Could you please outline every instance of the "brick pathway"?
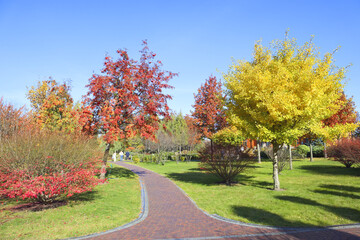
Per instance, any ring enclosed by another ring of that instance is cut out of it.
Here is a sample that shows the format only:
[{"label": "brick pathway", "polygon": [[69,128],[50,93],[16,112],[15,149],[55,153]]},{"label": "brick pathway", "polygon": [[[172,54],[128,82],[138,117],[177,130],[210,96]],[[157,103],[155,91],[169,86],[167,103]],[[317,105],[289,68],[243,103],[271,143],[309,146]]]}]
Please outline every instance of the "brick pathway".
[{"label": "brick pathway", "polygon": [[209,216],[196,207],[192,201],[178,188],[170,180],[151,171],[133,165],[117,162],[117,164],[127,168],[139,175],[141,180],[145,183],[148,200],[148,212],[146,217],[140,222],[132,226],[122,229],[103,233],[98,235],[88,236],[88,239],[122,239],[126,240],[137,239],[229,239],[315,239],[360,239],[360,225],[346,226],[316,229],[302,228],[276,228],[245,224],[240,223],[236,224],[223,221],[217,219]]}]

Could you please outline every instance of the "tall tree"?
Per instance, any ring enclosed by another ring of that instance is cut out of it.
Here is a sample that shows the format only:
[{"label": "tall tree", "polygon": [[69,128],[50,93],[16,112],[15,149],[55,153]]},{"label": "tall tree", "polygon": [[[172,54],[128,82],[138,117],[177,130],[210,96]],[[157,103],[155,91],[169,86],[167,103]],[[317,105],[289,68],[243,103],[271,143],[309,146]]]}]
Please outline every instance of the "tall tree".
[{"label": "tall tree", "polygon": [[155,139],[155,134],[159,127],[159,121],[163,118],[169,118],[169,108],[167,102],[171,97],[170,95],[163,93],[164,89],[172,88],[167,82],[178,74],[161,70],[162,62],[155,60],[156,54],[152,53],[149,49],[145,40],[144,42],[140,60],[136,61],[130,58],[126,50],[118,50],[119,59],[114,61],[108,55],[105,59],[104,67],[101,75],[95,74],[90,79],[87,87],[89,89],[84,101],[85,106],[88,106],[92,114],[92,118],[88,122],[88,128],[96,132],[101,132],[107,145],[104,155],[101,175],[101,179],[105,177],[107,159],[109,154],[110,145],[117,139],[124,139],[126,145],[128,138],[137,134],[144,138],[148,138]]},{"label": "tall tree", "polygon": [[172,139],[174,143],[177,147],[179,151],[180,155],[181,155],[182,148],[187,144],[188,144],[188,131],[186,122],[181,112],[177,114],[172,115],[172,119],[166,124],[167,129],[171,135]]},{"label": "tall tree", "polygon": [[307,131],[308,126],[321,124],[321,121],[333,115],[339,108],[336,102],[343,90],[344,68],[335,68],[333,61],[333,54],[326,53],[322,60],[311,39],[302,46],[297,46],[296,39],[288,39],[287,33],[285,39],[273,42],[272,48],[265,48],[259,41],[254,46],[253,61],[239,61],[232,64],[228,72],[224,76],[228,99],[227,106],[229,110],[229,121],[237,127],[248,138],[272,142],[273,148],[273,190],[280,190],[280,183],[278,173],[278,151],[282,146],[304,135]]},{"label": "tall tree", "polygon": [[195,146],[200,144],[201,142],[201,135],[198,130],[198,129],[195,125],[195,119],[190,115],[186,115],[184,118],[186,122],[188,130],[188,146],[190,151],[194,150]]},{"label": "tall tree", "polygon": [[205,82],[205,84],[200,87],[197,94],[194,94],[195,100],[195,104],[193,105],[194,111],[192,112],[192,116],[194,119],[194,123],[203,138],[204,137],[210,139],[212,145],[212,135],[218,131],[226,126],[226,118],[224,108],[224,100],[221,82],[217,80],[215,76],[210,76]]}]

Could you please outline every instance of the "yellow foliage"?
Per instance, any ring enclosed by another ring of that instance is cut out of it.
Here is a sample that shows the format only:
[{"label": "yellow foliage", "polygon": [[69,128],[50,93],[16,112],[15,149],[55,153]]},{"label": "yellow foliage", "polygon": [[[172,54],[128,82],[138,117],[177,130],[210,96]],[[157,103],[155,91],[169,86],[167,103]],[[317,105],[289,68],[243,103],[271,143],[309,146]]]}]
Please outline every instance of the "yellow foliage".
[{"label": "yellow foliage", "polygon": [[79,113],[73,105],[73,101],[71,97],[69,92],[70,88],[66,83],[59,85],[55,80],[51,79],[39,82],[38,81],[37,87],[32,86],[29,91],[27,96],[31,103],[34,113],[36,117],[36,121],[42,128],[46,128],[50,130],[57,130],[71,132],[78,128]]},{"label": "yellow foliage", "polygon": [[242,134],[236,127],[232,126],[226,128],[224,128],[212,135],[212,140],[217,143],[220,144],[224,144],[237,145],[241,145],[242,143],[245,139]]},{"label": "yellow foliage", "polygon": [[304,135],[310,127],[320,125],[321,121],[329,117],[340,108],[336,103],[343,89],[344,68],[336,69],[333,63],[333,54],[327,54],[321,59],[311,40],[298,48],[295,39],[286,39],[282,41],[276,41],[272,43],[273,51],[261,45],[261,41],[255,44],[253,56],[253,61],[237,61],[232,64],[227,74],[223,74],[227,91],[228,100],[227,104],[229,121],[241,131],[248,138],[266,141],[274,141],[278,143],[288,143]]}]

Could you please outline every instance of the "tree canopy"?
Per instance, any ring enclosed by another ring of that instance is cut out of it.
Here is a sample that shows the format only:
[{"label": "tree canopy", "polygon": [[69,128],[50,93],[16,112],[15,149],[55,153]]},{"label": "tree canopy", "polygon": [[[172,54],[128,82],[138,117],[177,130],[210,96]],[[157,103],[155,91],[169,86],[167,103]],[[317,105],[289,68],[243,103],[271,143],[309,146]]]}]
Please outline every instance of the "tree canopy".
[{"label": "tree canopy", "polygon": [[263,141],[272,141],[274,148],[274,189],[279,191],[280,185],[277,174],[277,150],[282,144],[291,142],[307,133],[309,127],[321,125],[323,120],[331,116],[339,110],[338,100],[343,90],[344,68],[336,68],[333,61],[333,53],[327,53],[321,59],[317,49],[311,40],[302,46],[298,46],[295,39],[289,39],[286,33],[285,39],[272,42],[271,48],[263,47],[260,41],[255,44],[252,61],[236,61],[230,67],[228,73],[224,74],[227,99],[228,116],[231,123],[243,132],[244,136],[253,139],[258,138]]}]

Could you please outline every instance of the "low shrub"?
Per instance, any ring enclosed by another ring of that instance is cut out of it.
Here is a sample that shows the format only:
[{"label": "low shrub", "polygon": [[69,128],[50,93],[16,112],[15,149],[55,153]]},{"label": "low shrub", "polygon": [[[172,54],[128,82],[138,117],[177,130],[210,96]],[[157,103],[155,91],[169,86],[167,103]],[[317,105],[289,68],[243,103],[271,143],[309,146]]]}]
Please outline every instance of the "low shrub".
[{"label": "low shrub", "polygon": [[138,156],[133,156],[132,159],[132,161],[136,164],[140,162],[140,157]]},{"label": "low shrub", "polygon": [[203,149],[200,152],[201,165],[200,168],[204,169],[214,174],[219,176],[223,180],[226,185],[231,185],[237,175],[245,170],[250,164],[254,162],[254,158],[246,152],[241,151],[241,146],[213,144],[213,149],[209,144]]},{"label": "low shrub", "polygon": [[99,181],[94,176],[99,173],[98,166],[99,166],[101,153],[97,151],[98,147],[96,140],[80,135],[60,133],[56,132],[41,131],[33,127],[29,126],[11,137],[0,140],[0,196],[11,198],[18,198],[45,203],[63,199],[74,194],[91,190]]},{"label": "low shrub", "polygon": [[306,145],[299,145],[296,149],[297,154],[302,158],[305,158],[310,151],[310,147]]},{"label": "low shrub", "polygon": [[337,161],[345,165],[345,167],[349,168],[353,166],[358,165],[360,164],[360,139],[353,138],[351,139],[343,139],[330,146],[327,150],[328,154],[329,157],[333,157],[335,161]]},{"label": "low shrub", "polygon": [[[319,145],[315,145],[314,147],[313,145],[313,156],[316,157],[324,157],[324,146]],[[308,153],[308,157],[310,157],[310,153]]]}]

